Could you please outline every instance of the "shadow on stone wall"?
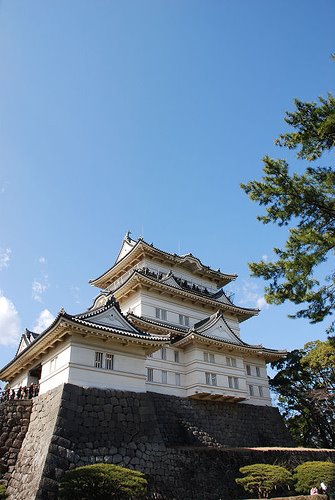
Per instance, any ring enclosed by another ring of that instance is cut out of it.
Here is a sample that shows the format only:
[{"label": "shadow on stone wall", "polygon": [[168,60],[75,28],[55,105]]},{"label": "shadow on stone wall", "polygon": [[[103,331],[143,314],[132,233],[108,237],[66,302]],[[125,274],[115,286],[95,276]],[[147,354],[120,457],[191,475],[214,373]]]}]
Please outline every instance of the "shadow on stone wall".
[{"label": "shadow on stone wall", "polygon": [[277,409],[272,407],[248,405],[186,399],[154,393],[148,393],[154,404],[158,424],[164,441],[167,446],[227,446],[231,447],[258,446],[295,446]]}]

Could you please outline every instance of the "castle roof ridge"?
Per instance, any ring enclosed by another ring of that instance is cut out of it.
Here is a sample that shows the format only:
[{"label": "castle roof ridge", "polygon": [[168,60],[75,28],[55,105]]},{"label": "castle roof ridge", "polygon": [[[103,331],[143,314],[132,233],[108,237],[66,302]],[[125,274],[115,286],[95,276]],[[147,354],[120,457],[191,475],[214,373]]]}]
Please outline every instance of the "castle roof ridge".
[{"label": "castle roof ridge", "polygon": [[190,253],[181,255],[164,251],[147,242],[142,238],[138,238],[136,241],[130,238],[126,240],[126,236],[123,241],[127,241],[132,247],[124,256],[119,259],[121,250],[118,255],[117,259],[113,265],[106,271],[96,278],[89,280],[89,283],[94,286],[100,286],[104,278],[106,278],[110,275],[112,271],[125,262],[126,259],[136,251],[141,245],[146,251],[157,253],[169,260],[175,261],[178,264],[182,265],[186,262],[191,262],[195,264],[198,270],[215,277],[218,282],[220,281],[226,284],[236,279],[238,275],[234,274],[224,273],[219,270],[215,270],[203,264],[199,258]]}]

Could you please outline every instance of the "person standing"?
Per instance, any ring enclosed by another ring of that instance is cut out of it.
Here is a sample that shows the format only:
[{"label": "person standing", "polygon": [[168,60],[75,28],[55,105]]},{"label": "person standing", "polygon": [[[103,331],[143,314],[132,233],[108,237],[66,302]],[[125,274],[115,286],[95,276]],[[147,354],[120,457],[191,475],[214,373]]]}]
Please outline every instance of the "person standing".
[{"label": "person standing", "polygon": [[324,496],[325,494],[328,500],[329,498],[329,496],[327,492],[327,485],[323,482],[320,483],[321,492]]}]

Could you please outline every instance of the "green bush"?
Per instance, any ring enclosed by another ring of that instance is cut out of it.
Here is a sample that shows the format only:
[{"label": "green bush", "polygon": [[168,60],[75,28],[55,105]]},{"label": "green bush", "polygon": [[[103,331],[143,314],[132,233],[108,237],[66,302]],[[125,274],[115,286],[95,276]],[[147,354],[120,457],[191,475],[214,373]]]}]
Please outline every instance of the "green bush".
[{"label": "green bush", "polygon": [[0,498],[1,500],[7,498],[6,491],[6,489],[4,485],[0,484]]},{"label": "green bush", "polygon": [[93,465],[80,467],[66,472],[59,486],[59,498],[67,500],[128,500],[134,498],[139,499],[145,496],[147,489],[147,482],[142,473],[134,470],[127,469],[117,465],[100,463]]},{"label": "green bush", "polygon": [[311,461],[310,462],[306,462],[296,467],[294,477],[295,483],[295,490],[299,493],[309,492],[311,488],[315,486],[320,490],[320,483],[323,482],[328,486],[328,492],[331,492],[335,490],[335,464],[331,462]]},{"label": "green bush", "polygon": [[235,479],[236,483],[241,485],[247,491],[258,495],[258,498],[267,498],[272,491],[280,487],[290,484],[292,481],[292,476],[290,472],[283,467],[267,464],[252,464],[239,469],[241,473],[247,475],[244,477]]}]

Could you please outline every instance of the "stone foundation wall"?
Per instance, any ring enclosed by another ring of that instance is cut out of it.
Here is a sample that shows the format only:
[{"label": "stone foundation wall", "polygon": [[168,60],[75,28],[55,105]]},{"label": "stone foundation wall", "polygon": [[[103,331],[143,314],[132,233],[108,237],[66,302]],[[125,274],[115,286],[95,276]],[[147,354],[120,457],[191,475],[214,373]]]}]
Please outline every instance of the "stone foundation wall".
[{"label": "stone foundation wall", "polygon": [[54,390],[33,399],[33,405],[28,430],[22,444],[17,460],[15,468],[12,474],[7,488],[8,498],[11,500],[34,500],[38,491],[44,474],[44,469],[57,417],[59,411],[62,391],[62,385]]},{"label": "stone foundation wall", "polygon": [[10,400],[0,404],[0,471],[3,475],[3,480],[8,480],[14,469],[22,443],[28,429],[31,411],[32,409],[32,400]]},{"label": "stone foundation wall", "polygon": [[248,405],[186,399],[154,393],[149,393],[154,405],[158,423],[165,444],[169,446],[227,446],[231,447],[280,446],[295,446],[277,409],[272,407]]},{"label": "stone foundation wall", "polygon": [[164,499],[203,500],[231,500],[235,498],[245,498],[245,494],[235,483],[239,468],[244,465],[259,462],[296,465],[306,460],[335,460],[335,452],[321,451],[235,448],[239,446],[289,446],[291,441],[277,411],[272,408],[188,400],[151,393],[134,393],[110,390],[86,389],[68,384],[35,399],[29,428],[8,487],[11,500],[52,500],[57,498],[57,483],[66,470],[73,467],[100,462],[114,463],[145,472],[149,480],[150,491],[160,493]]},{"label": "stone foundation wall", "polygon": [[235,478],[241,477],[238,468],[255,463],[266,463],[285,466],[291,469],[306,461],[314,460],[318,461],[329,460],[335,462],[335,450],[330,451],[322,450],[309,450],[289,448],[283,449],[253,449],[201,448],[187,449],[170,449],[166,458],[167,465],[172,464],[174,472],[173,478],[166,475],[162,483],[156,481],[159,491],[163,493],[164,498],[171,500],[229,500],[250,498],[251,494],[245,492],[243,488],[235,484]]}]

